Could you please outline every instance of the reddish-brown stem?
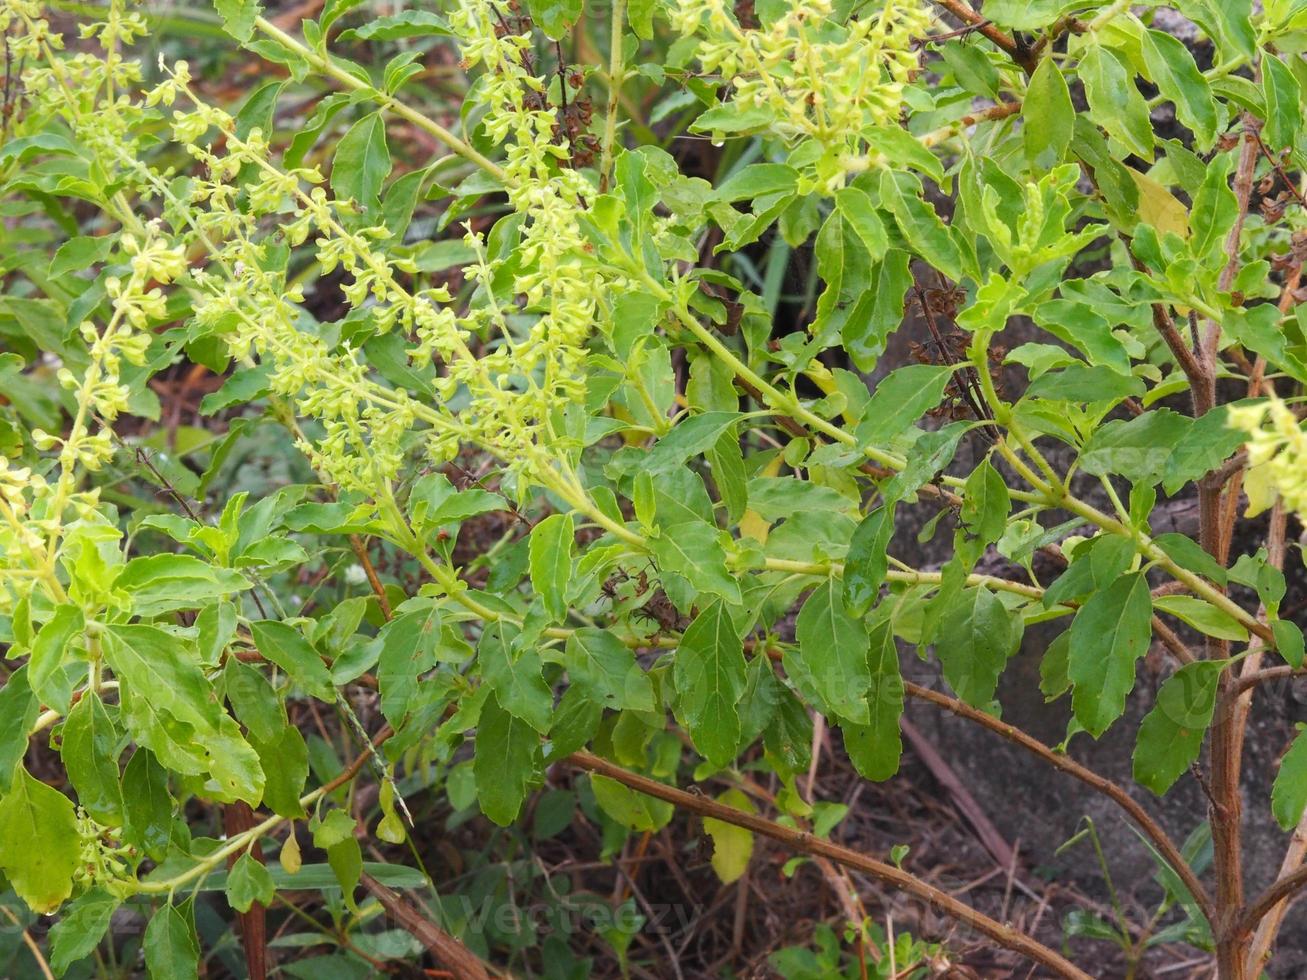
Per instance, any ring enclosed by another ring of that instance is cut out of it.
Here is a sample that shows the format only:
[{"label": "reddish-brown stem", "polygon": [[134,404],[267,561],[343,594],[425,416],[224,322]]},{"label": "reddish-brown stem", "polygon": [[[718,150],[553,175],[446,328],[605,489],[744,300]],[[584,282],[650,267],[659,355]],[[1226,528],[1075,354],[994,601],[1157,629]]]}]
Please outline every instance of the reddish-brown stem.
[{"label": "reddish-brown stem", "polygon": [[349,538],[351,546],[363,569],[371,587],[378,598],[379,606],[385,620],[389,621],[392,617],[392,610],[383,586],[368,555],[366,545],[363,539],[358,534],[350,534]]},{"label": "reddish-brown stem", "polygon": [[1002,946],[1020,953],[1059,976],[1076,980],[1089,980],[1089,975],[1056,952],[1022,933],[979,912],[962,902],[897,867],[767,819],[717,802],[703,795],[693,794],[625,769],[587,752],[576,752],[565,759],[573,767],[610,778],[638,792],[665,801],[690,812],[743,828],[783,844],[801,853],[824,857],[836,863],[864,873],[928,903],[949,917],[976,930]]},{"label": "reddish-brown stem", "polygon": [[[1228,699],[1228,692],[1237,679],[1233,670],[1227,668],[1221,676],[1221,696],[1210,730],[1211,800],[1210,813],[1216,886],[1216,916],[1211,922],[1216,942],[1218,975],[1223,980],[1247,980],[1245,952],[1251,929],[1245,929],[1239,913],[1243,905],[1241,762],[1242,736],[1238,714]],[[1250,200],[1258,153],[1257,119],[1245,113],[1243,141],[1233,187],[1238,206],[1237,217],[1226,239],[1227,263],[1220,274],[1219,287],[1228,291],[1239,268],[1239,243]],[[1231,535],[1234,509],[1221,509],[1221,487],[1209,481],[1199,481],[1200,545],[1223,565]],[[1215,321],[1208,325],[1201,352],[1204,371],[1213,378],[1216,374],[1221,326]],[[1209,637],[1206,654],[1209,660],[1228,656],[1229,642]]]},{"label": "reddish-brown stem", "polygon": [[993,732],[1037,756],[1058,770],[1079,780],[1113,801],[1137,824],[1188,889],[1203,915],[1211,921],[1213,909],[1209,895],[1167,833],[1123,788],[1065,755],[1058,752],[1016,727],[981,711],[954,697],[905,681],[905,692],[912,697],[932,703]]},{"label": "reddish-brown stem", "polygon": [[966,25],[972,27],[1009,55],[1012,59],[1028,73],[1033,71],[1035,64],[1030,51],[1021,45],[1012,37],[990,22],[981,14],[961,0],[933,0],[937,5],[943,8]]},{"label": "reddish-brown stem", "polygon": [[1254,899],[1237,923],[1237,930],[1241,935],[1251,933],[1263,917],[1282,901],[1286,900],[1307,885],[1307,867],[1301,867],[1292,873],[1279,879]]}]

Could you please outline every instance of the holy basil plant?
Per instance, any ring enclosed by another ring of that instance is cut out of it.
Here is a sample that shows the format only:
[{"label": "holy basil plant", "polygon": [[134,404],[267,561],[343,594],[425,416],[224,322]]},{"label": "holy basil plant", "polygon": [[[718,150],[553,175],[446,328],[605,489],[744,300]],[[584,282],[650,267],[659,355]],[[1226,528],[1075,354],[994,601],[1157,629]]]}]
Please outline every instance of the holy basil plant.
[{"label": "holy basil plant", "polygon": [[[390,7],[330,0],[299,24],[243,0],[157,17],[122,0],[57,15],[36,0],[0,0],[7,62],[0,168],[5,223],[0,304],[0,873],[31,911],[61,914],[48,939],[55,973],[93,954],[121,905],[149,912],[142,957],[155,977],[197,975],[196,893],[220,880],[234,910],[252,916],[284,889],[339,887],[350,910],[372,847],[410,834],[404,795],[434,790],[504,826],[521,821],[550,773],[584,769],[605,841],[662,829],[680,808],[708,818],[725,879],[743,873],[754,833],[882,879],[1062,977],[1095,972],[898,867],[829,843],[823,802],[810,799],[814,722],[835,731],[858,774],[884,781],[899,771],[904,699],[929,701],[1007,738],[1119,804],[1156,857],[1176,935],[1213,954],[1222,980],[1260,975],[1287,904],[1307,878],[1298,847],[1265,891],[1244,890],[1242,808],[1268,808],[1283,828],[1307,831],[1307,740],[1287,744],[1270,798],[1243,798],[1240,753],[1258,685],[1302,673],[1304,637],[1285,605],[1288,522],[1307,505],[1307,440],[1300,423],[1307,345],[1299,288],[1307,241],[1303,191],[1307,8],[1295,0],[1183,0],[1177,3],[855,0],[465,0]],[[1076,762],[1077,750],[1121,721],[1154,643],[1166,666],[1137,733],[1133,780],[1158,795],[1196,766],[1209,799],[1210,847],[1177,844],[1145,800]],[[1070,703],[1068,742],[1053,748],[1002,721],[999,679],[1037,624],[1042,692]],[[246,65],[238,109],[180,55],[212,60],[215,43]],[[161,417],[160,391],[184,374],[210,379],[192,427]],[[359,757],[336,759],[305,718],[342,717]],[[298,450],[260,483],[239,488],[268,445]],[[904,681],[901,665],[919,655],[942,680],[932,688]],[[300,885],[301,847],[313,846],[333,872]],[[1179,531],[1156,516],[1187,500],[1198,519]],[[176,41],[173,15],[206,24],[206,40]],[[710,778],[730,786],[720,801],[681,787]],[[377,789],[362,808],[347,793],[359,775]],[[203,815],[229,816],[221,838]]]}]

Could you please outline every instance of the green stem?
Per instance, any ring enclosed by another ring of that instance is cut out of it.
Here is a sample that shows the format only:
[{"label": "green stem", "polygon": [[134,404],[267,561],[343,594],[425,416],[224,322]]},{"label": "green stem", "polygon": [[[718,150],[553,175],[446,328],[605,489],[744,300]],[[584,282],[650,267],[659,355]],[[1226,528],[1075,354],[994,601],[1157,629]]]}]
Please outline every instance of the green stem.
[{"label": "green stem", "polygon": [[613,0],[610,37],[610,61],[607,76],[609,95],[606,109],[605,126],[599,171],[600,177],[600,193],[606,191],[610,185],[610,179],[616,136],[618,110],[622,86],[625,79],[625,66],[623,54],[623,28],[626,17],[626,0]]},{"label": "green stem", "polygon": [[318,71],[353,91],[366,93],[382,107],[401,117],[435,138],[457,154],[503,182],[507,176],[501,168],[446,128],[418,111],[384,93],[335,64],[330,58],[319,54],[266,19],[261,17],[254,22],[257,29],[308,63]]}]

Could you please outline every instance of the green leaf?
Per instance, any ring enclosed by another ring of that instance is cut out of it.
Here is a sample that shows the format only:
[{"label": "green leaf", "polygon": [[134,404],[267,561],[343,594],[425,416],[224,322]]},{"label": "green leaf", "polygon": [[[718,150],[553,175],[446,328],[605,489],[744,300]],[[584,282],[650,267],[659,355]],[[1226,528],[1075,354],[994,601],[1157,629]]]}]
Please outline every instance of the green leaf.
[{"label": "green leaf", "polygon": [[1104,366],[1126,378],[1130,375],[1131,359],[1125,345],[1113,332],[1110,322],[1088,304],[1064,299],[1054,299],[1040,304],[1034,311],[1033,316],[1039,326],[1059,339],[1081,351],[1092,365]]},{"label": "green leaf", "polygon": [[691,459],[709,451],[731,429],[740,417],[739,413],[715,411],[691,416],[683,419],[648,452],[640,462],[640,470],[654,476],[678,469]]},{"label": "green leaf", "polygon": [[145,931],[143,942],[146,967],[152,980],[188,980],[198,977],[200,950],[191,917],[176,906],[168,904],[154,914]]},{"label": "green leaf", "polygon": [[0,801],[0,867],[15,892],[35,912],[46,915],[53,912],[72,894],[74,874],[81,865],[79,830],[74,806],[66,796],[32,776],[24,767],[20,767],[7,794]]},{"label": "green leaf", "polygon": [[380,648],[377,665],[377,679],[382,699],[381,710],[392,726],[398,727],[405,717],[419,688],[419,677],[437,664],[436,650],[442,636],[442,622],[438,606],[402,612],[384,625],[377,638]]},{"label": "green leaf", "polygon": [[1296,624],[1286,620],[1275,619],[1271,624],[1275,641],[1276,649],[1288,664],[1296,668],[1302,666],[1304,658],[1304,649],[1305,643],[1302,629]]},{"label": "green leaf", "polygon": [[962,526],[968,538],[977,539],[987,545],[999,540],[1006,528],[1010,505],[1010,493],[1002,477],[986,457],[968,478],[965,485],[961,515]]},{"label": "green leaf", "polygon": [[1136,86],[1132,75],[1114,52],[1096,43],[1088,47],[1080,61],[1079,74],[1085,86],[1091,118],[1106,130],[1109,136],[1117,141],[1129,151],[1149,161],[1153,159],[1153,130],[1146,101]]},{"label": "green leaf", "polygon": [[89,691],[74,705],[63,726],[60,751],[69,779],[77,793],[79,804],[102,823],[114,826],[121,825],[122,799],[117,762],[120,738],[111,718],[98,694]]},{"label": "green leaf", "polygon": [[961,699],[972,705],[986,707],[992,699],[1001,673],[1008,659],[1019,648],[1024,626],[1021,616],[1008,610],[993,592],[983,586],[966,589],[947,606],[941,618],[934,650],[941,663],[945,678]]},{"label": "green leaf", "polygon": [[342,31],[337,40],[341,42],[354,41],[389,41],[420,37],[446,37],[454,35],[443,17],[430,11],[418,10],[408,10],[401,13],[377,18],[362,26]]},{"label": "green leaf", "polygon": [[1198,757],[1207,728],[1211,721],[1224,661],[1199,661],[1183,665],[1162,684],[1153,707],[1142,721],[1133,758],[1133,774],[1136,781],[1159,795],[1164,794]]},{"label": "green leaf", "polygon": [[808,684],[815,699],[824,712],[858,724],[870,724],[870,715],[865,696],[872,679],[868,668],[868,634],[862,619],[854,617],[844,605],[842,591],[828,580],[816,588],[805,602],[796,620],[798,657],[787,648],[784,661],[787,673]]},{"label": "green leaf", "polygon": [[71,702],[73,683],[65,668],[73,656],[73,641],[84,629],[84,617],[81,608],[71,603],[62,603],[55,608],[54,614],[39,630],[32,644],[28,667],[28,683],[43,704],[62,713],[67,713]]},{"label": "green leaf", "polygon": [[1183,568],[1206,577],[1219,585],[1225,585],[1227,580],[1227,570],[1189,536],[1173,532],[1159,535],[1153,539],[1153,543],[1162,549],[1166,555]]},{"label": "green leaf", "polygon": [[864,317],[850,317],[841,328],[841,336],[847,352],[859,370],[869,372],[875,368],[878,359],[884,351],[889,335],[903,323],[905,294],[913,282],[909,268],[910,256],[904,249],[890,248],[883,259],[872,268],[869,279],[872,302],[867,306],[860,306],[859,311]]},{"label": "green leaf", "polygon": [[252,587],[252,582],[234,570],[214,566],[198,558],[186,555],[160,554],[131,559],[123,566],[115,585],[131,594],[135,613],[144,619],[184,609],[193,609]]},{"label": "green leaf", "polygon": [[79,272],[105,260],[112,250],[116,242],[114,237],[110,235],[102,236],[81,236],[72,238],[59,247],[52,259],[47,273],[52,279],[65,276],[72,272]]},{"label": "green leaf", "polygon": [[1154,409],[1129,420],[1111,420],[1094,431],[1080,456],[1081,468],[1088,473],[1101,476],[1116,474],[1124,477],[1134,484],[1153,485],[1160,482],[1174,448],[1189,431],[1193,420],[1167,409]]},{"label": "green leaf", "polygon": [[963,277],[961,252],[934,208],[924,200],[921,184],[913,175],[899,174],[897,180],[894,171],[884,170],[881,177],[880,190],[883,205],[893,213],[897,224],[908,244],[920,257],[955,282]]},{"label": "green leaf", "polygon": [[1196,480],[1217,468],[1243,444],[1246,434],[1229,426],[1227,420],[1227,406],[1216,406],[1196,419],[1174,446],[1163,470],[1163,488],[1168,496],[1173,496],[1188,483]]},{"label": "green leaf", "polygon": [[237,912],[246,913],[257,903],[266,907],[274,900],[276,888],[270,873],[263,863],[246,851],[241,855],[232,868],[227,878],[226,893],[229,905]]},{"label": "green leaf", "polygon": [[89,956],[96,948],[108,929],[113,912],[119,907],[121,901],[97,889],[84,893],[66,908],[48,934],[51,953],[49,963],[56,976],[63,976],[69,966]]},{"label": "green leaf", "polygon": [[1204,152],[1210,149],[1218,133],[1219,119],[1215,103],[1209,86],[1186,45],[1172,35],[1156,30],[1146,30],[1141,35],[1141,51],[1148,76],[1157,86],[1161,95],[1174,103],[1178,120],[1195,133],[1197,150]]},{"label": "green leaf", "polygon": [[879,261],[887,251],[889,242],[884,225],[869,196],[863,191],[855,187],[845,187],[837,192],[836,205],[843,218],[854,231],[874,261]]},{"label": "green leaf", "polygon": [[1292,70],[1273,54],[1265,53],[1262,59],[1262,84],[1266,107],[1266,120],[1261,136],[1273,151],[1295,146],[1302,124],[1303,113],[1300,82]]},{"label": "green leaf", "polygon": [[[712,841],[713,849],[711,864],[720,881],[724,884],[729,884],[739,879],[746,871],[753,852],[753,833],[735,824],[705,817],[703,821],[705,831]],[[717,802],[745,813],[757,812],[752,802],[740,789],[729,788],[718,797]]]},{"label": "green leaf", "polygon": [[314,697],[327,702],[335,702],[335,688],[328,668],[319,653],[297,629],[278,621],[264,620],[251,623],[250,627],[254,642],[265,659],[277,665],[289,675],[293,681]]},{"label": "green leaf", "polygon": [[751,200],[766,195],[795,191],[800,174],[794,168],[784,164],[767,163],[748,165],[734,172],[714,190],[712,196],[714,200],[733,203],[743,200]]},{"label": "green leaf", "polygon": [[433,528],[462,521],[480,514],[509,509],[507,503],[500,495],[476,488],[458,491],[443,473],[433,473],[420,478],[414,484],[409,497],[409,506],[414,525]]},{"label": "green leaf", "polygon": [[255,22],[260,15],[262,7],[258,0],[214,0],[214,6],[222,21],[224,29],[238,41],[245,42],[252,38]]},{"label": "green leaf", "polygon": [[878,383],[864,412],[864,420],[857,427],[856,434],[861,444],[883,446],[904,432],[929,410],[939,404],[953,371],[950,365],[912,364],[894,370]]},{"label": "green leaf", "polygon": [[543,601],[546,611],[554,622],[562,621],[567,613],[566,597],[572,574],[572,553],[575,536],[572,514],[553,514],[538,523],[530,532],[529,547],[530,576],[533,588]]},{"label": "green leaf", "polygon": [[1248,631],[1230,615],[1198,597],[1182,595],[1166,595],[1157,597],[1153,603],[1157,610],[1175,616],[1207,636],[1242,642],[1248,639]]},{"label": "green leaf", "polygon": [[291,818],[304,816],[304,808],[300,801],[309,772],[308,746],[295,725],[285,724],[279,733],[267,740],[253,738],[252,742],[264,776],[263,805],[278,815]]},{"label": "green leaf", "polygon": [[167,773],[147,748],[137,748],[124,770],[122,780],[124,811],[123,840],[139,848],[156,861],[160,859],[169,842],[174,805],[168,792]]},{"label": "green leaf", "polygon": [[673,804],[636,792],[622,783],[600,774],[592,773],[589,778],[596,802],[605,813],[619,824],[636,831],[657,832],[669,823],[675,812]]},{"label": "green leaf", "polygon": [[888,546],[893,535],[895,503],[891,501],[873,511],[859,524],[850,541],[843,574],[843,597],[849,612],[856,617],[863,617],[873,605],[886,578],[888,567]]},{"label": "green leaf", "polygon": [[1028,81],[1026,96],[1021,107],[1023,141],[1026,159],[1034,171],[1049,171],[1064,160],[1073,136],[1075,113],[1066,82],[1052,57],[1044,57]]},{"label": "green leaf", "polygon": [[123,682],[132,689],[133,695],[147,700],[154,709],[165,712],[173,718],[202,732],[217,732],[220,713],[209,682],[191,654],[191,649],[180,642],[179,638],[157,627],[145,625],[115,625],[104,628],[103,649],[106,660]]},{"label": "green leaf", "polygon": [[551,40],[561,40],[580,17],[583,7],[583,0],[527,0],[527,8],[533,21]]},{"label": "green leaf", "polygon": [[478,799],[482,812],[497,825],[507,826],[516,819],[531,787],[539,781],[541,770],[539,735],[534,729],[502,708],[492,693],[484,702],[477,727],[473,767]]},{"label": "green leaf", "polygon": [[864,778],[880,781],[892,777],[899,769],[902,751],[900,724],[904,701],[904,687],[900,672],[897,644],[890,624],[887,620],[872,629],[867,659],[871,682],[867,694],[870,721],[865,725],[844,722],[840,724],[846,750],[855,768]]},{"label": "green leaf", "polygon": [[715,601],[701,612],[682,636],[674,661],[674,675],[679,711],[697,750],[714,765],[725,766],[733,760],[741,747],[741,721],[737,707],[746,686],[746,668],[742,643],[730,615],[722,602]]},{"label": "green leaf", "polygon": [[655,707],[652,683],[635,659],[634,652],[609,631],[587,627],[574,631],[566,641],[564,663],[573,684],[583,690],[589,698],[612,710],[652,711]]},{"label": "green leaf", "polygon": [[478,660],[484,680],[491,687],[498,705],[542,734],[549,730],[553,708],[553,692],[543,679],[540,656],[534,644],[525,644],[523,650],[515,651],[513,642],[517,635],[516,628],[497,621],[485,627],[477,647]]},{"label": "green leaf", "polygon": [[986,0],[984,7],[985,18],[1005,27],[1020,31],[1031,31],[1052,25],[1065,11],[1093,6],[1089,0]]},{"label": "green leaf", "polygon": [[1282,759],[1273,784],[1271,800],[1272,812],[1278,824],[1286,831],[1294,829],[1302,819],[1304,811],[1307,807],[1307,730],[1301,727]]},{"label": "green leaf", "polygon": [[659,537],[651,539],[649,543],[659,568],[663,571],[681,575],[697,589],[720,597],[733,604],[742,602],[738,578],[726,568],[726,555],[720,540],[720,533],[717,528],[701,521],[691,521],[660,529]]},{"label": "green leaf", "polygon": [[1146,653],[1151,639],[1152,604],[1147,581],[1142,573],[1134,573],[1119,578],[1107,588],[1092,595],[1078,611],[1071,626],[1068,674],[1073,685],[1073,710],[1080,725],[1096,739],[1124,712],[1126,698],[1135,683],[1135,662]]},{"label": "green leaf", "polygon": [[330,174],[331,189],[338,198],[352,199],[367,211],[375,210],[379,205],[380,190],[392,166],[386,139],[385,125],[380,112],[373,112],[359,120],[346,132],[337,145]]},{"label": "green leaf", "polygon": [[29,743],[29,733],[39,714],[39,703],[28,682],[29,666],[23,666],[14,670],[0,688],[0,795],[8,790],[16,770],[27,751]]}]

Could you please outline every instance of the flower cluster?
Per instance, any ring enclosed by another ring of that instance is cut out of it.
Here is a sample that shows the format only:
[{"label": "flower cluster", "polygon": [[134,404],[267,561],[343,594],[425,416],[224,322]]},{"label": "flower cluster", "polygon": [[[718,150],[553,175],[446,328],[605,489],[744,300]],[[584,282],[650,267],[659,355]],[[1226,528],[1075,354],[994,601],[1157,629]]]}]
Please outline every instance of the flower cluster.
[{"label": "flower cluster", "polygon": [[843,24],[832,17],[832,0],[788,0],[780,14],[760,28],[741,26],[725,0],[677,0],[670,11],[674,28],[685,37],[698,37],[697,57],[707,71],[719,73],[734,89],[732,104],[742,112],[758,109],[770,114],[777,132],[792,138],[811,137],[823,145],[843,152],[856,144],[866,126],[897,123],[902,108],[903,90],[919,63],[911,42],[925,35],[933,20],[927,3],[917,0],[885,0],[878,11],[867,11]]},{"label": "flower cluster", "polygon": [[1307,513],[1307,436],[1294,413],[1284,401],[1273,394],[1267,401],[1246,405],[1232,405],[1227,408],[1227,421],[1231,427],[1247,433],[1248,471],[1246,478],[1251,514],[1266,507],[1266,498],[1277,492],[1287,508],[1300,514]]},{"label": "flower cluster", "polygon": [[[161,200],[168,247],[179,256],[207,253],[209,261],[188,271],[197,329],[222,337],[235,358],[269,363],[273,388],[323,431],[299,442],[323,476],[344,487],[374,491],[398,473],[418,427],[428,456],[437,462],[452,458],[464,442],[475,442],[521,472],[545,465],[561,449],[553,420],[583,391],[585,346],[594,326],[604,273],[588,256],[580,216],[594,189],[581,173],[560,165],[567,152],[554,142],[555,113],[536,97],[546,83],[529,72],[529,35],[497,36],[497,21],[508,9],[497,0],[466,0],[451,17],[468,65],[485,68],[486,130],[504,144],[503,184],[520,221],[511,296],[496,296],[490,287],[503,254],[489,261],[481,236],[468,234],[480,258],[468,271],[481,287],[471,309],[458,314],[444,288],[411,290],[398,277],[413,270],[386,254],[388,229],[361,226],[353,203],[331,199],[316,168],[280,169],[262,132],[239,133],[233,117],[196,96],[184,61],[164,71],[163,81],[134,99],[124,93],[143,73],[116,53],[144,27],[114,2],[108,19],[91,30],[107,53],[62,56],[62,41],[38,20],[39,4],[6,0],[27,22],[26,42],[44,63],[36,89],[49,112],[58,112],[102,168],[145,200]],[[299,290],[286,281],[286,249],[311,240],[322,272],[345,271],[344,297],[375,333],[397,330],[416,341],[407,353],[419,367],[437,361],[441,373],[429,391],[408,391],[377,381],[349,342],[337,342],[302,312]],[[172,137],[200,166],[184,180],[153,167],[139,142],[146,129],[156,133],[169,108]],[[162,297],[113,280],[107,286],[125,325],[135,324],[162,309]],[[107,375],[95,393],[96,410],[110,420],[122,406]],[[127,209],[105,202],[129,229],[139,222]],[[525,298],[525,310],[506,312],[516,297]]]},{"label": "flower cluster", "polygon": [[466,67],[484,66],[484,97],[489,109],[484,124],[489,135],[505,144],[504,183],[512,207],[524,218],[517,258],[523,271],[515,279],[515,291],[525,297],[527,308],[539,315],[524,338],[505,330],[498,299],[490,294],[491,265],[483,261],[471,270],[486,292],[488,303],[475,315],[498,326],[506,342],[484,359],[485,367],[501,388],[520,378],[526,387],[525,400],[515,408],[514,425],[548,424],[548,415],[582,393],[584,346],[595,325],[598,297],[605,293],[605,273],[589,258],[580,223],[585,201],[594,196],[594,189],[580,172],[560,165],[568,156],[567,148],[555,142],[556,112],[531,95],[544,92],[546,82],[528,71],[527,55],[532,43],[531,35],[497,34],[497,25],[512,15],[508,4],[499,0],[463,0],[450,16],[450,23],[460,43]]}]

